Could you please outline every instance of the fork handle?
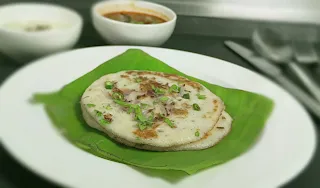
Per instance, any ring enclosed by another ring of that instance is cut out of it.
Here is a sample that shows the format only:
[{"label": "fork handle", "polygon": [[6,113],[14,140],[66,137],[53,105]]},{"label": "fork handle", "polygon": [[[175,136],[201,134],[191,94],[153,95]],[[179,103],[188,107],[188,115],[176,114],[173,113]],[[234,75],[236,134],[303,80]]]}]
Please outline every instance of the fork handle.
[{"label": "fork handle", "polygon": [[301,66],[294,62],[290,62],[288,65],[288,66],[292,72],[293,71],[303,83],[308,89],[313,96],[320,102],[320,88],[314,80],[306,73]]}]

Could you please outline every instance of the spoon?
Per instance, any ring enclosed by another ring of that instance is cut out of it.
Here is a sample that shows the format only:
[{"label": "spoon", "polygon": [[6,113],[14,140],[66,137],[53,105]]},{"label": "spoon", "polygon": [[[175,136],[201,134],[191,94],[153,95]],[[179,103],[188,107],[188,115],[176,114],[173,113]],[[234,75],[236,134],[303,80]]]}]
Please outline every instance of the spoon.
[{"label": "spoon", "polygon": [[253,32],[252,38],[253,42],[253,46],[258,53],[273,62],[279,63],[283,63],[287,64],[291,71],[295,73],[308,89],[316,99],[320,102],[320,88],[315,82],[306,72],[301,66],[292,61],[294,54],[292,47],[291,42],[285,38],[286,37],[269,28],[261,28],[263,29],[258,29]]},{"label": "spoon", "polygon": [[308,42],[302,42],[298,41],[300,42],[293,42],[292,46],[292,50],[293,48],[295,58],[299,63],[311,65],[313,64],[319,66],[319,58],[317,53],[312,43]]}]

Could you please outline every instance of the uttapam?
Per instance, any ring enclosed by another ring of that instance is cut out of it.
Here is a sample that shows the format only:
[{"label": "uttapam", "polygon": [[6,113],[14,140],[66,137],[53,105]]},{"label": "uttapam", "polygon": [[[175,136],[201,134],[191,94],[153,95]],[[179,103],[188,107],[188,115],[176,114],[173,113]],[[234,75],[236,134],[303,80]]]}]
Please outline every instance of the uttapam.
[{"label": "uttapam", "polygon": [[225,108],[223,101],[216,95],[199,83],[177,75],[151,71],[143,71],[134,70],[130,71],[122,71],[106,75],[93,82],[85,91],[81,99],[81,107],[84,118],[88,125],[105,133],[116,141],[126,145],[142,149],[161,150],[172,147],[179,146],[195,142],[200,140],[213,130]]}]

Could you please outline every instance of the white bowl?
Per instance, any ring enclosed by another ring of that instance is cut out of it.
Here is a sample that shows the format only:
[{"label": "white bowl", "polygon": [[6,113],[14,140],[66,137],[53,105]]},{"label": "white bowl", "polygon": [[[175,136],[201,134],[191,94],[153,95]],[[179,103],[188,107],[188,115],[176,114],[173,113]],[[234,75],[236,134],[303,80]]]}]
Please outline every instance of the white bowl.
[{"label": "white bowl", "polygon": [[[83,26],[83,21],[80,15],[73,10],[60,6],[51,4],[27,3],[16,3],[0,6],[0,51],[4,54],[19,62],[27,62],[33,59],[72,48],[78,40]],[[47,30],[28,32],[24,30],[27,24],[51,24],[51,29]]]},{"label": "white bowl", "polygon": [[[104,1],[94,4],[91,10],[92,16],[93,24],[95,28],[104,40],[108,43],[122,45],[134,45],[155,46],[159,46],[166,42],[170,37],[174,30],[176,23],[177,16],[174,11],[164,6],[154,3],[142,1],[114,0],[112,1]],[[124,11],[146,13],[160,17],[165,18],[169,21],[163,23],[155,24],[136,24],[128,23],[117,21],[104,17],[103,18],[103,14],[114,12]]]}]

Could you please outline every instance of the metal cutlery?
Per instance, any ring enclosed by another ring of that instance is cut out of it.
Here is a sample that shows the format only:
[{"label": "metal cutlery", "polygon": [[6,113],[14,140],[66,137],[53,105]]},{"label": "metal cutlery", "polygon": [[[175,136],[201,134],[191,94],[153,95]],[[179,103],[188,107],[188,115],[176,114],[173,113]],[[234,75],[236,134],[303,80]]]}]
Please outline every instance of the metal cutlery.
[{"label": "metal cutlery", "polygon": [[292,43],[293,53],[294,51],[294,56],[297,62],[303,64],[319,64],[319,58],[317,52],[316,52],[314,47],[311,43],[307,42],[299,42],[295,41]]},{"label": "metal cutlery", "polygon": [[[287,40],[279,33],[269,28],[261,28],[263,29],[258,29],[254,31],[252,37],[253,45],[256,51],[261,55],[266,58],[270,60],[270,62],[282,63],[286,63],[291,71],[295,73],[295,74],[302,82],[307,88],[314,97],[320,102],[320,88],[311,76],[307,72],[303,67],[292,60],[294,55],[294,53],[291,42]],[[306,60],[306,57],[301,59]],[[296,45],[296,49],[298,49],[297,47]]]},{"label": "metal cutlery", "polygon": [[255,53],[249,49],[241,45],[231,41],[226,41],[225,44],[228,47],[250,63],[262,72],[266,74],[274,79],[286,89],[302,103],[308,109],[315,115],[320,119],[320,103],[312,98],[310,95],[305,92],[290,80],[284,75],[283,74],[281,69],[277,66],[273,64],[269,61],[259,56],[255,55]]}]

